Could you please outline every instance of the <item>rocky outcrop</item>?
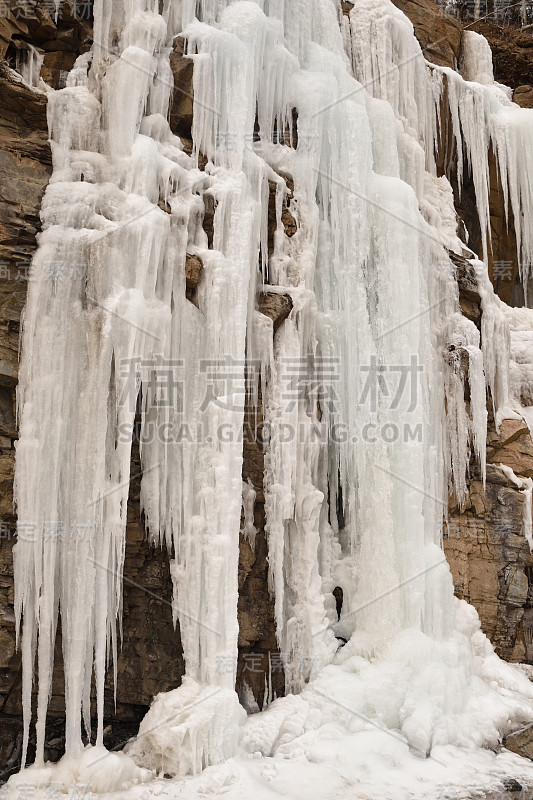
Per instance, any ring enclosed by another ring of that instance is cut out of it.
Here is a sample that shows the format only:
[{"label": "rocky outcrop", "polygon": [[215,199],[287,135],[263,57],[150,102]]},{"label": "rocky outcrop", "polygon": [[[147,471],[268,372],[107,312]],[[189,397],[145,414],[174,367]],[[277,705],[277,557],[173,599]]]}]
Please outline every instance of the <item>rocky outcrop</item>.
[{"label": "rocky outcrop", "polygon": [[53,4],[36,0],[15,0],[7,4],[3,4],[0,16],[0,55],[9,66],[15,66],[17,48],[21,42],[26,42],[37,48],[44,58],[40,77],[53,88],[62,88],[65,84],[66,78],[78,55],[89,50],[92,43],[92,16],[93,0],[62,0],[57,17],[52,16]]},{"label": "rocky outcrop", "polygon": [[504,742],[504,746],[509,750],[519,755],[533,760],[533,725],[529,725],[515,732],[507,737]]},{"label": "rocky outcrop", "polygon": [[[456,594],[474,605],[479,613],[483,630],[494,644],[498,654],[507,660],[521,662],[533,662],[533,582],[533,558],[523,531],[523,504],[526,497],[498,466],[488,465],[486,487],[477,479],[471,479],[469,486],[469,498],[466,506],[461,512],[453,503],[443,545],[453,575]],[[530,439],[529,431],[522,431],[513,441],[511,432],[513,420],[505,420],[500,439],[502,455],[504,450],[510,455],[519,439]]]},{"label": "rocky outcrop", "polygon": [[192,255],[187,253],[185,269],[186,273],[186,296],[189,301],[198,306],[197,297],[198,288],[203,272],[203,265],[202,261],[198,256]]},{"label": "rocky outcrop", "polygon": [[457,281],[459,290],[459,301],[461,310],[463,315],[475,323],[477,327],[480,327],[481,313],[481,299],[473,265],[467,258],[450,251],[450,258],[455,267],[455,277]]},{"label": "rocky outcrop", "polygon": [[[528,84],[516,87],[513,92],[513,101],[522,107],[527,108],[533,108],[533,85]],[[532,73],[533,71],[533,64],[532,66]]]},{"label": "rocky outcrop", "polygon": [[191,139],[191,132],[193,116],[193,61],[185,56],[185,40],[179,36],[175,41],[173,51],[170,56],[170,65],[174,80],[173,97],[170,112],[170,124],[173,131],[184,138]]}]

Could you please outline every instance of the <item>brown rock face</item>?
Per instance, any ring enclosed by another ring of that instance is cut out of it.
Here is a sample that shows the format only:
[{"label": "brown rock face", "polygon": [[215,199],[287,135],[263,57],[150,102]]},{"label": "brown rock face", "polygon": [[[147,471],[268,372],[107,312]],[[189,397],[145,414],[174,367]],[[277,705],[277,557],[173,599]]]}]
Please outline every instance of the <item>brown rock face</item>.
[{"label": "brown rock face", "polygon": [[186,298],[197,305],[197,291],[203,272],[203,265],[202,261],[199,257],[186,253]]},{"label": "brown rock face", "polygon": [[519,755],[533,760],[533,725],[529,725],[515,732],[507,737],[504,742],[504,746],[509,750]]},{"label": "brown rock face", "polygon": [[75,3],[71,0],[62,0],[57,20],[50,13],[52,6],[39,0],[14,0],[9,6],[9,12],[0,17],[0,55],[14,68],[17,41],[27,42],[36,47],[45,56],[41,76],[53,88],[60,88],[65,85],[66,77],[78,55],[88,50],[92,42],[92,16],[93,0]]},{"label": "brown rock face", "polygon": [[450,258],[455,267],[455,275],[459,289],[459,300],[462,313],[479,327],[481,318],[481,299],[478,288],[474,270],[472,263],[467,259],[455,253],[449,252]]},{"label": "brown rock face", "polygon": [[[259,710],[272,692],[279,696],[284,695],[284,673],[282,660],[277,644],[274,617],[274,602],[268,587],[268,557],[263,483],[264,465],[264,436],[262,396],[260,391],[256,410],[251,404],[247,404],[245,415],[243,445],[243,482],[251,484],[256,493],[254,507],[254,525],[257,531],[253,547],[241,532],[240,543],[238,582],[239,588],[238,610],[239,632],[239,655],[236,687],[242,702],[248,711]],[[263,313],[267,310],[263,302]]]},{"label": "brown rock face", "polygon": [[502,463],[509,467],[518,475],[522,477],[533,477],[533,444],[527,425],[521,420],[507,419],[502,421],[499,433],[489,429],[487,441],[487,462],[497,464]]},{"label": "brown rock face", "polygon": [[173,51],[170,56],[170,64],[174,79],[174,86],[172,103],[170,113],[170,124],[173,132],[190,139],[193,116],[193,60],[184,56],[185,44],[183,37],[178,37],[175,41]]},{"label": "brown rock face", "polygon": [[478,480],[471,480],[469,501],[462,513],[453,508],[444,544],[445,552],[452,571],[456,594],[474,605],[479,613],[483,630],[494,644],[498,654],[507,660],[524,662],[533,660],[533,585],[531,585],[533,558],[523,532],[522,519],[524,496],[499,468],[488,466],[486,491]]},{"label": "brown rock face", "polygon": [[516,87],[513,93],[513,101],[522,107],[527,108],[533,108],[533,85],[528,84]]},{"label": "brown rock face", "polygon": [[35,237],[40,225],[39,214],[40,202],[51,173],[51,155],[47,140],[46,103],[45,95],[33,92],[23,84],[0,77],[0,169],[2,176],[0,196],[0,379],[5,386],[14,387],[18,372],[18,344],[19,320],[25,298],[31,258],[35,245]]},{"label": "brown rock face", "polygon": [[289,315],[293,307],[292,299],[288,295],[271,292],[264,292],[259,295],[258,306],[258,310],[273,320],[273,328],[275,333],[281,324]]}]

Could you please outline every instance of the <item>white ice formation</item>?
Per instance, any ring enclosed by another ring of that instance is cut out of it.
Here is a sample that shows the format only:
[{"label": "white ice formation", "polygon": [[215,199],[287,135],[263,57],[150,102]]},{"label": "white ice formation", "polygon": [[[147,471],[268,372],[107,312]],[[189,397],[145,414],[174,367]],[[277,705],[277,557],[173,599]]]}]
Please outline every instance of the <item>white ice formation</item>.
[{"label": "white ice formation", "polygon": [[[440,542],[450,489],[464,502],[471,450],[484,471],[488,385],[498,420],[519,408],[510,377],[510,322],[486,277],[486,265],[475,260],[483,306],[482,332],[460,314],[455,270],[447,251],[472,255],[457,237],[452,188],[446,177],[437,177],[435,150],[446,118],[457,151],[458,179],[472,171],[486,257],[489,247],[489,146],[497,162],[507,208],[513,212],[524,279],[533,264],[533,111],[519,109],[494,81],[486,41],[472,33],[465,40],[462,74],[426,63],[407,17],[387,0],[357,0],[347,17],[336,0],[197,0],[95,0],[94,49],[78,59],[65,88],[49,94],[49,117],[54,169],[42,206],[43,230],[33,265],[23,329],[16,478],[19,535],[15,551],[16,616],[22,632],[25,750],[28,738],[34,660],[38,665],[37,762],[42,762],[56,628],[61,615],[66,698],[66,757],[82,754],[82,722],[89,731],[91,680],[95,675],[98,719],[97,747],[103,744],[104,679],[109,658],[116,666],[132,435],[138,402],[141,416],[142,504],[150,537],[171,551],[175,619],[179,621],[187,673],[185,683],[166,700],[173,729],[170,756],[156,734],[133,745],[130,751],[151,768],[196,771],[231,755],[240,739],[246,749],[272,755],[319,726],[376,724],[394,730],[417,753],[427,754],[435,744],[494,746],[504,732],[533,719],[533,690],[525,676],[497,659],[471,608],[457,601]],[[217,659],[237,657],[237,577],[243,496],[245,536],[254,544],[253,489],[242,481],[242,436],[245,394],[257,400],[260,384],[267,440],[264,486],[270,577],[279,647],[286,659],[287,696],[245,724],[234,692],[235,671],[217,670]],[[169,56],[179,33],[194,64],[193,155],[188,155],[167,122],[172,84]],[[256,297],[264,286],[292,300],[292,311],[273,336],[272,322],[256,310]],[[186,299],[185,266],[187,253],[204,263],[196,305]],[[277,232],[268,258],[268,180],[276,185]],[[289,177],[295,186],[289,207],[298,231],[286,238],[280,217]],[[180,408],[162,400],[169,371],[179,374]],[[202,226],[206,197],[215,208],[212,244]],[[465,404],[463,358],[469,362],[470,414]],[[337,622],[332,590],[343,588],[342,615]],[[150,712],[157,725],[164,718],[161,695]],[[338,655],[336,633],[349,641]],[[521,309],[526,329],[532,329],[529,311]],[[200,435],[177,435],[181,425]],[[213,697],[200,710],[189,705]]]}]

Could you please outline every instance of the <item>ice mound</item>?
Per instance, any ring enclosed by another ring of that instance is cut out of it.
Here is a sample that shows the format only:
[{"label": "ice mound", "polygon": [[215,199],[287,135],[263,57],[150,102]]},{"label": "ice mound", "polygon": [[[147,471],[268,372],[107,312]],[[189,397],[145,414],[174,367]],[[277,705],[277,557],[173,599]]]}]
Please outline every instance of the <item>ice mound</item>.
[{"label": "ice mound", "polygon": [[18,774],[11,776],[3,792],[3,799],[18,798],[22,796],[32,796],[37,792],[41,791],[50,798],[50,792],[68,794],[83,787],[83,794],[99,794],[126,790],[136,784],[144,782],[152,777],[149,771],[136,765],[132,758],[121,752],[112,752],[101,746],[92,746],[88,745],[77,758],[65,756],[56,764],[34,765],[22,770]]},{"label": "ice mound", "polygon": [[173,691],[158,694],[140,726],[137,738],[127,749],[128,754],[139,764],[158,773],[174,776],[195,775],[208,766],[224,762],[237,752],[239,728],[246,718],[246,713],[239,703],[236,693],[232,690],[210,686],[203,686],[190,677],[185,677],[181,686]]},{"label": "ice mound", "polygon": [[521,670],[500,660],[481,629],[477,612],[464,601],[456,600],[455,632],[440,642],[418,630],[405,630],[377,648],[371,636],[353,634],[351,639],[338,653],[334,663],[323,669],[301,694],[278,699],[264,712],[250,717],[243,731],[240,743],[248,753],[293,758],[300,753],[312,761],[317,743],[364,732],[366,742],[375,739],[377,732],[385,733],[398,741],[399,751],[411,750],[412,755],[425,758],[437,747],[451,745],[467,749],[485,747],[496,749],[505,735],[533,719],[533,686]]}]

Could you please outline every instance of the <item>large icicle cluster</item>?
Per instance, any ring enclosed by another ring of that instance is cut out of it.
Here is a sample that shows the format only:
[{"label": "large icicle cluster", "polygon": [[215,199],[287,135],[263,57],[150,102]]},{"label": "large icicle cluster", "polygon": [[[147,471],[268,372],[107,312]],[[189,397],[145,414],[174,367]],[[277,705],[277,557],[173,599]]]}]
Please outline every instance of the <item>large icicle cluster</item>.
[{"label": "large icicle cluster", "polygon": [[[470,609],[454,600],[452,580],[439,543],[449,487],[464,500],[470,446],[484,467],[486,430],[485,375],[498,409],[509,406],[508,361],[496,364],[486,337],[510,336],[487,286],[481,348],[478,330],[461,316],[449,248],[461,254],[450,183],[436,176],[434,156],[445,89],[458,153],[465,151],[474,179],[483,230],[488,230],[488,145],[492,143],[526,263],[533,261],[531,145],[533,112],[519,111],[492,81],[487,59],[482,76],[472,71],[484,43],[469,38],[463,65],[465,77],[426,64],[407,18],[387,0],[358,0],[347,19],[336,2],[96,0],[94,50],[78,59],[65,89],[50,94],[49,112],[54,171],[42,205],[43,229],[33,267],[24,324],[19,401],[21,423],[15,474],[20,537],[15,549],[16,614],[23,627],[25,750],[30,724],[33,663],[38,663],[37,761],[42,761],[56,627],[61,615],[67,720],[67,756],[82,752],[82,723],[90,731],[91,678],[95,674],[98,718],[97,745],[102,745],[104,678],[110,653],[116,665],[132,437],[137,411],[141,417],[142,503],[149,535],[171,551],[175,620],[179,622],[187,673],[183,687],[156,700],[143,726],[147,733],[172,720],[171,754],[158,733],[133,745],[130,753],[150,767],[192,772],[227,757],[236,747],[243,714],[234,694],[235,673],[217,669],[218,659],[237,656],[237,575],[242,498],[242,431],[245,397],[261,398],[269,432],[264,483],[270,578],[279,646],[285,657],[287,689],[296,692],[311,682],[299,699],[281,699],[244,730],[244,747],[270,753],[302,732],[330,723],[332,707],[315,714],[319,692],[341,691],[364,714],[398,730],[416,751],[427,753],[434,744],[493,745],[503,730],[533,718],[533,693],[526,679],[496,660]],[[188,156],[166,122],[172,81],[169,57],[176,34],[183,34],[194,66],[193,154]],[[291,297],[293,310],[273,337],[272,323],[256,310],[256,295],[263,286]],[[186,299],[186,254],[200,258],[204,267],[196,306]],[[289,240],[280,224],[287,177],[295,184],[290,206],[298,231]],[[277,227],[272,254],[268,259],[268,180],[276,186]],[[178,372],[183,393],[178,406],[163,402],[167,371]],[[472,414],[466,412],[460,352],[468,354]],[[287,369],[297,364],[306,392],[287,395]],[[215,209],[212,244],[202,226],[207,196]],[[252,541],[251,495],[245,491],[245,530]],[[335,619],[334,586],[345,593],[340,620]],[[334,633],[350,641],[340,656]],[[184,423],[199,436],[174,435]],[[231,389],[219,367],[231,366]],[[298,145],[294,144],[293,109],[297,112]]]}]

